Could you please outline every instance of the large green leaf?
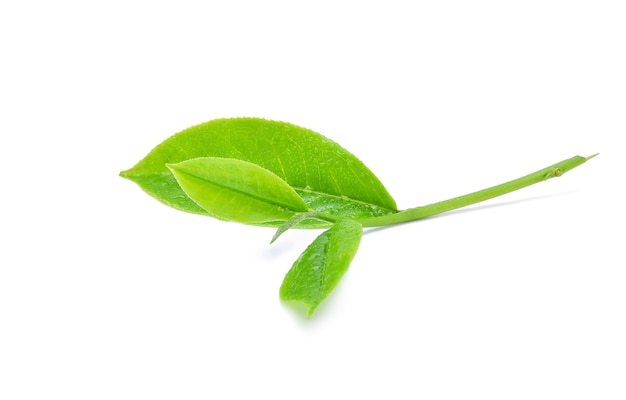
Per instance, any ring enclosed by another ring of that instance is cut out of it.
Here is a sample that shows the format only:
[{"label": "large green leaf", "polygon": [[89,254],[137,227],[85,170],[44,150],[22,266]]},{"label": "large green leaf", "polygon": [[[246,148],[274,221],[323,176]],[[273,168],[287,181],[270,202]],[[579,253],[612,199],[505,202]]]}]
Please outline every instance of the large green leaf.
[{"label": "large green leaf", "polygon": [[[216,119],[190,128],[174,135],[160,144],[131,169],[124,171],[119,175],[134,181],[148,193],[166,204],[188,212],[208,214],[185,194],[166,165],[200,157],[216,157],[237,159],[255,164],[272,172],[285,181],[302,197],[311,210],[355,218],[380,216],[396,212],[396,203],[375,175],[358,159],[336,143],[310,130],[287,123],[254,118]],[[307,220],[306,225],[319,226],[327,224],[317,220]],[[277,226],[281,224],[272,222],[267,225]]]},{"label": "large green leaf", "polygon": [[296,261],[285,277],[280,289],[280,298],[285,301],[296,301],[305,305],[307,309],[307,316],[311,316],[321,303],[337,285],[349,266],[358,248],[362,234],[362,227],[358,222],[348,219],[341,219],[314,240]]},{"label": "large green leaf", "polygon": [[258,224],[277,221],[284,221],[292,217],[297,213],[308,212],[308,207],[295,191],[285,182],[273,173],[255,164],[235,159],[208,157],[201,157],[174,164],[167,164],[181,188],[192,200],[212,216],[222,220],[233,221],[250,224]]}]

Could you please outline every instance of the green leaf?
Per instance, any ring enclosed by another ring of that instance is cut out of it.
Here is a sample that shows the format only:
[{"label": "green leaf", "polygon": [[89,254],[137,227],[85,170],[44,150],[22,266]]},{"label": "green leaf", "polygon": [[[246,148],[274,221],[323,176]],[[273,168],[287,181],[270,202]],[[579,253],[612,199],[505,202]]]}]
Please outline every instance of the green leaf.
[{"label": "green leaf", "polygon": [[270,244],[274,243],[280,236],[288,230],[296,226],[302,222],[307,219],[314,219],[319,217],[314,213],[309,212],[305,213],[299,213],[295,215],[290,219],[280,226],[278,228],[276,232],[272,238]]},{"label": "green leaf", "polygon": [[[189,128],[172,136],[153,149],[149,154],[132,168],[119,174],[124,177],[134,181],[148,193],[166,204],[181,210],[202,214],[210,214],[200,207],[185,194],[166,165],[200,157],[232,158],[253,163],[272,172],[286,182],[303,198],[310,210],[354,218],[388,215],[397,211],[395,202],[375,175],[358,159],[336,143],[310,130],[287,123],[254,118],[234,118],[214,120]],[[300,224],[313,227],[328,226],[326,222],[314,219],[307,219]],[[280,226],[280,222],[267,222],[271,226]]]},{"label": "green leaf", "polygon": [[311,316],[324,299],[328,296],[337,285],[349,266],[358,248],[362,234],[362,227],[358,222],[348,219],[340,219],[330,229],[324,232],[314,240],[296,261],[285,277],[280,289],[280,298],[285,301],[296,301],[304,304],[307,309],[307,317]]},{"label": "green leaf", "polygon": [[285,182],[273,173],[255,164],[249,162],[233,159],[210,157],[203,157],[188,160],[175,164],[167,164],[181,188],[193,201],[213,217],[224,220],[252,224],[259,224],[269,222],[288,220],[296,214],[308,211],[308,207],[296,192]]}]

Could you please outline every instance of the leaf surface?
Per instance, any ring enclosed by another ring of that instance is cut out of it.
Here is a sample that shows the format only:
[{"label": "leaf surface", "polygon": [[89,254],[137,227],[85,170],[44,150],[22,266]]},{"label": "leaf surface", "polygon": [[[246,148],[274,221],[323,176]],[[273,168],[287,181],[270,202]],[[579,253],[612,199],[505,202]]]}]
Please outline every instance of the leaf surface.
[{"label": "leaf surface", "polygon": [[[194,213],[208,214],[185,194],[166,165],[200,157],[232,158],[253,163],[272,172],[289,184],[304,200],[311,210],[355,218],[386,215],[397,211],[395,202],[379,180],[360,160],[336,143],[313,131],[287,123],[254,118],[231,118],[214,120],[189,128],[174,135],[160,144],[131,169],[124,171],[119,175],[134,181],[148,193],[163,202],[175,208]],[[311,219],[302,222],[314,226],[328,225],[322,221]],[[270,226],[280,226],[280,222],[269,222]]]},{"label": "leaf surface", "polygon": [[285,182],[273,173],[255,164],[249,162],[233,159],[210,157],[201,157],[174,164],[167,164],[181,188],[193,201],[213,217],[224,220],[252,224],[257,224],[275,221],[281,221],[291,218],[296,214],[308,211],[308,207],[296,192]]},{"label": "leaf surface", "polygon": [[304,304],[307,309],[307,316],[310,317],[326,297],[331,293],[347,270],[358,248],[362,235],[362,226],[357,222],[350,219],[340,219],[332,227],[317,237],[300,256],[286,275],[280,289],[280,298],[285,301],[295,301]]}]

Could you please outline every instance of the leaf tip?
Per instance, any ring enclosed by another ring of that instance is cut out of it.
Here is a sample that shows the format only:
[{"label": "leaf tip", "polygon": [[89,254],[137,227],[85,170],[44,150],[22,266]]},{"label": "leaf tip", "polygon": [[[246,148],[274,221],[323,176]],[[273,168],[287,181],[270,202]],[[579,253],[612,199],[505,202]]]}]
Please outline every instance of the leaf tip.
[{"label": "leaf tip", "polygon": [[309,319],[310,319],[315,311],[316,311],[317,307],[316,306],[314,307],[307,307],[306,310],[306,318]]},{"label": "leaf tip", "polygon": [[180,165],[176,163],[165,163],[165,167],[176,177],[178,172],[179,174],[181,171]]},{"label": "leaf tip", "polygon": [[280,231],[277,231],[273,236],[270,241],[269,243],[270,245],[274,243],[277,240],[281,233]]},{"label": "leaf tip", "polygon": [[130,170],[124,170],[119,173],[120,178],[121,177],[127,179],[131,179]]}]

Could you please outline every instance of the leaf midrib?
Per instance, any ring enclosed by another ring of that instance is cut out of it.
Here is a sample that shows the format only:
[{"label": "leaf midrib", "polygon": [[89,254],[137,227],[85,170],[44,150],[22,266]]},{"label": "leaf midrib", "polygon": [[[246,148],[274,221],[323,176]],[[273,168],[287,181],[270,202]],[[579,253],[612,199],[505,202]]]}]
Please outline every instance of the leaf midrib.
[{"label": "leaf midrib", "polygon": [[377,208],[387,212],[390,214],[397,212],[397,210],[393,210],[383,206],[359,200],[343,195],[337,195],[319,191],[315,190],[298,187],[289,185],[296,191],[302,191],[300,192],[310,193],[322,196],[325,196],[350,202],[363,205]]},{"label": "leaf midrib", "polygon": [[[236,189],[232,187],[217,183],[213,181],[208,180],[205,178],[189,172],[188,171],[184,171],[185,174],[210,183],[221,188],[226,189],[233,192],[241,194],[253,199],[272,205],[286,209],[293,212],[304,212],[311,211],[303,200],[302,201],[307,208],[306,210],[299,210],[295,209],[290,205],[270,200],[241,190]],[[195,202],[191,196],[187,195],[189,198]],[[187,194],[183,188],[181,186],[181,190]]]}]

